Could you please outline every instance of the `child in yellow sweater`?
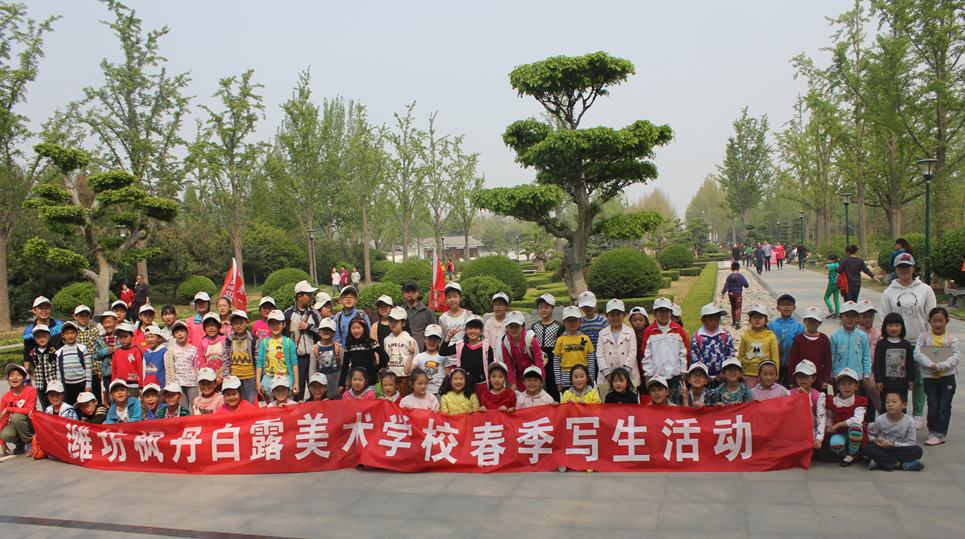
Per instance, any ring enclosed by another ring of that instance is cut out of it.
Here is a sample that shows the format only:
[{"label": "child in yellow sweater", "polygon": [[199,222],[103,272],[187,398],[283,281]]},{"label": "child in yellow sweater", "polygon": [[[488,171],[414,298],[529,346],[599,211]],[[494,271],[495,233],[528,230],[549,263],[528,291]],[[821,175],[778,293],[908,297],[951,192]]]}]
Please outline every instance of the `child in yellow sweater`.
[{"label": "child in yellow sweater", "polygon": [[466,372],[462,369],[457,367],[452,370],[449,375],[443,382],[440,391],[442,395],[440,406],[441,412],[450,415],[455,415],[464,413],[469,414],[480,409],[480,404],[478,399],[474,392],[474,384],[469,384]]},{"label": "child in yellow sweater", "polygon": [[771,360],[778,364],[780,359],[778,341],[773,331],[767,329],[768,317],[767,308],[760,304],[755,304],[749,310],[750,327],[743,334],[739,343],[737,359],[742,363],[743,375],[747,387],[755,387],[758,382],[759,365],[762,361]]},{"label": "child in yellow sweater", "polygon": [[562,396],[562,403],[569,403],[567,402],[590,404],[597,404],[602,403],[599,394],[597,390],[588,386],[591,382],[588,368],[581,364],[576,364],[570,371],[572,383],[572,387],[564,392]]}]

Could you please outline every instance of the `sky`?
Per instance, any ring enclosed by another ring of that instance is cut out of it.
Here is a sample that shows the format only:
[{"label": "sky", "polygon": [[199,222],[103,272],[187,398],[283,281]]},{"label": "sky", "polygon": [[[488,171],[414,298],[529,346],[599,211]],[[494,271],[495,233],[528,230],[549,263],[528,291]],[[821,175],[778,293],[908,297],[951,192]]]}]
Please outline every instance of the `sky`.
[{"label": "sky", "polygon": [[[832,28],[827,20],[853,8],[852,0],[604,1],[489,1],[485,2],[377,1],[124,0],[143,21],[143,29],[170,27],[160,46],[170,73],[190,72],[194,110],[183,134],[192,140],[196,120],[205,116],[195,105],[217,105],[211,97],[220,79],[254,69],[254,81],[264,85],[265,119],[259,122],[258,140],[271,140],[282,117],[280,105],[291,96],[300,71],[311,68],[314,100],[339,96],[365,104],[373,124],[394,124],[393,112],[404,112],[406,105],[416,100],[415,116],[424,129],[432,112],[438,112],[436,127],[440,134],[465,135],[463,150],[480,153],[478,172],[485,176],[487,188],[532,182],[535,173],[514,163],[515,154],[502,143],[501,135],[513,121],[539,115],[544,110],[533,98],[519,97],[509,84],[508,73],[516,66],[559,55],[576,56],[601,50],[633,62],[637,74],[596,102],[584,118],[582,128],[599,125],[620,128],[640,119],[672,126],[676,140],[655,152],[659,178],[647,184],[631,186],[625,193],[632,202],[658,186],[671,196],[680,217],[707,174],[717,173],[734,120],[746,105],[753,116],[768,115],[773,131],[790,119],[795,96],[806,91],[805,80],[797,79],[790,59],[803,52],[826,66]],[[28,90],[28,102],[17,110],[29,118],[34,131],[58,109],[83,96],[83,87],[103,85],[100,61],[122,59],[115,35],[98,21],[111,18],[104,5],[94,0],[36,0],[27,5],[30,18],[62,15],[45,41],[39,76]]]}]

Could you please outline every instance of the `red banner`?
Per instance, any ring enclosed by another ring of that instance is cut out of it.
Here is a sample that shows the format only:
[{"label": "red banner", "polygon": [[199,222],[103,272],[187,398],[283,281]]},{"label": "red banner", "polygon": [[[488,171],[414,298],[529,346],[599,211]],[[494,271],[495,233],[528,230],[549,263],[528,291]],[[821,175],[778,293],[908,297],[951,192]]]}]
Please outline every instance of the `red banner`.
[{"label": "red banner", "polygon": [[247,305],[247,300],[245,287],[243,277],[240,273],[238,268],[236,259],[233,258],[231,271],[226,275],[223,287],[221,291],[221,297],[228,298],[235,309],[245,310]]},{"label": "red banner", "polygon": [[341,401],[300,404],[286,409],[266,408],[247,412],[206,415],[113,425],[91,425],[37,412],[33,420],[39,444],[49,456],[90,468],[130,471],[198,474],[281,473],[329,470],[365,465],[402,472],[502,472],[551,471],[562,467],[609,472],[738,471],[766,471],[809,466],[814,442],[808,396],[793,396],[733,406],[698,409],[625,405],[589,405],[571,404],[524,409],[511,414],[492,412],[450,416],[420,410],[408,411],[385,401]]}]

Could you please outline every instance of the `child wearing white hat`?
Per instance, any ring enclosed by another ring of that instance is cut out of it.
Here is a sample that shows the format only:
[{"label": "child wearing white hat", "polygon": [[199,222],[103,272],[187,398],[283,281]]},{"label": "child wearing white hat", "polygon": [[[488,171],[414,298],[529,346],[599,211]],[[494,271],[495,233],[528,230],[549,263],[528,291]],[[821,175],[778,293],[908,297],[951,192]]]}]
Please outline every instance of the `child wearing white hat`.
[{"label": "child wearing white hat", "polygon": [[492,298],[493,317],[492,317],[484,323],[483,339],[493,345],[497,344],[505,333],[506,319],[507,314],[510,304],[510,298],[505,292],[497,292]]},{"label": "child wearing white hat", "polygon": [[611,373],[620,367],[627,370],[634,387],[640,386],[641,381],[637,359],[637,341],[633,330],[628,326],[624,324],[626,310],[624,302],[618,299],[612,299],[605,304],[606,316],[609,326],[599,333],[597,355],[599,370],[597,385],[604,389],[609,390]]},{"label": "child wearing white hat", "polygon": [[[609,325],[607,319],[599,315],[596,311],[598,303],[597,299],[592,292],[587,291],[579,294],[577,306],[583,314],[580,326],[580,331],[590,339],[595,349],[599,350],[599,336]],[[594,369],[590,374],[595,380],[598,374],[598,369]]]},{"label": "child wearing white hat", "polygon": [[862,375],[850,368],[845,368],[835,376],[837,394],[826,396],[827,420],[827,432],[832,435],[825,440],[823,454],[828,460],[837,460],[842,467],[852,466],[862,447],[867,441],[867,434],[865,428],[865,419],[867,408],[867,399],[856,394]]},{"label": "child wearing white hat", "polygon": [[[797,336],[792,347],[789,369],[792,373],[796,372],[797,365],[804,360],[809,360],[814,365],[816,378],[813,386],[822,392],[832,382],[831,359],[831,346],[829,337],[819,332],[819,328],[824,318],[823,312],[817,307],[810,307],[804,310],[802,318],[805,332]],[[789,382],[792,389],[797,386],[796,376],[791,376]]]},{"label": "child wearing white hat", "polygon": [[778,341],[773,331],[767,329],[768,313],[766,307],[759,303],[754,305],[748,310],[750,328],[744,331],[739,344],[737,358],[741,361],[745,383],[750,387],[757,386],[759,373],[758,369],[761,362],[769,359],[777,363],[780,357]]},{"label": "child wearing white hat", "polygon": [[680,387],[680,376],[687,372],[687,362],[688,352],[683,329],[671,321],[672,309],[672,302],[667,298],[661,297],[654,301],[653,310],[655,322],[644,331],[644,351],[641,363],[642,374],[644,378],[648,378],[659,375],[667,381],[671,400],[676,400]]},{"label": "child wearing white hat", "polygon": [[577,365],[581,365],[587,368],[590,380],[594,379],[592,373],[597,371],[596,362],[596,349],[590,338],[581,332],[582,315],[577,307],[569,306],[563,309],[563,319],[566,332],[558,337],[556,343],[554,351],[554,365],[557,388],[562,396],[564,389],[572,386],[571,379],[571,371]]},{"label": "child wearing white hat", "polygon": [[722,366],[724,361],[737,355],[736,344],[729,331],[721,327],[721,318],[727,311],[714,303],[710,303],[701,308],[701,315],[702,327],[697,330],[691,340],[691,365],[699,363],[705,366],[710,389],[716,388],[716,382],[722,379]]},{"label": "child wearing white hat", "polygon": [[[557,403],[561,397],[557,385],[555,375],[555,362],[554,351],[557,338],[566,331],[564,325],[552,317],[556,306],[556,298],[551,294],[545,293],[537,298],[536,304],[540,319],[532,324],[531,329],[538,344],[541,349],[544,363],[543,367],[546,383],[546,391]],[[525,386],[525,375],[522,380]]]},{"label": "child wearing white hat", "polygon": [[72,406],[64,403],[64,386],[59,381],[49,383],[46,389],[47,400],[50,404],[44,411],[48,414],[57,415],[68,419],[79,420],[76,412]]}]

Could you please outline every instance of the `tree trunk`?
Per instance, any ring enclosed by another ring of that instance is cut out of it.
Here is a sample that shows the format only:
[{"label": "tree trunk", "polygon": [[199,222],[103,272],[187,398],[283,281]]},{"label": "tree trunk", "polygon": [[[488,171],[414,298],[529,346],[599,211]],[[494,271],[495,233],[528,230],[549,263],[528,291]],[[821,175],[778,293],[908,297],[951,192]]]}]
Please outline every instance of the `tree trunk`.
[{"label": "tree trunk", "polygon": [[736,229],[736,217],[732,215],[732,240],[734,244],[737,244]]},{"label": "tree trunk", "polygon": [[403,262],[408,261],[409,234],[408,219],[405,219],[406,223],[402,229],[402,242],[403,246],[402,253]]},{"label": "tree trunk", "polygon": [[0,235],[0,332],[6,332],[11,331],[11,322],[7,270],[7,247],[9,239],[9,234]]},{"label": "tree trunk", "polygon": [[469,236],[468,227],[466,227],[466,231],[464,236],[465,244],[465,261],[468,263],[470,259]]},{"label": "tree trunk", "polygon": [[238,273],[243,276],[244,275],[243,270],[242,247],[242,234],[240,230],[236,230],[234,236],[233,240],[234,252],[234,256],[236,260],[238,269]]},{"label": "tree trunk", "polygon": [[592,231],[592,221],[593,215],[591,210],[589,197],[584,185],[580,183],[574,191],[574,200],[577,206],[577,223],[573,233],[573,237],[563,259],[564,270],[563,275],[568,288],[569,296],[572,304],[576,305],[579,294],[587,290],[587,286],[583,273],[583,267],[586,256],[588,241]]},{"label": "tree trunk", "polygon": [[363,250],[364,270],[365,285],[367,286],[371,284],[371,269],[369,243],[370,241],[370,232],[368,224],[366,204],[362,204],[361,212],[362,214]]}]

